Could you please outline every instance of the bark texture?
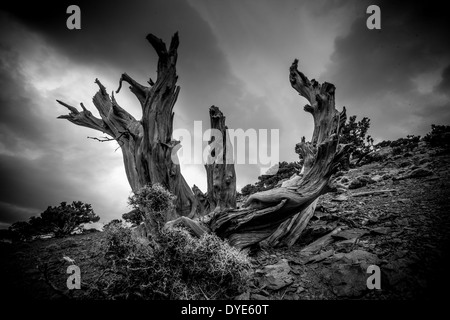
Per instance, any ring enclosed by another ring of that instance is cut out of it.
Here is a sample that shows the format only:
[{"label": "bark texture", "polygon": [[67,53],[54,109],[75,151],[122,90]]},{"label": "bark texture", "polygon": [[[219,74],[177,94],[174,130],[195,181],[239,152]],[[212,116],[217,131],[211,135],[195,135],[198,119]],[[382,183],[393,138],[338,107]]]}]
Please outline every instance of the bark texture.
[{"label": "bark texture", "polygon": [[230,208],[236,208],[236,177],[233,158],[233,152],[232,147],[225,123],[225,117],[218,107],[212,105],[209,110],[212,133],[209,143],[210,149],[207,164],[205,165],[207,176],[207,199],[208,205],[207,212],[215,210],[222,210]]},{"label": "bark texture", "polygon": [[[311,168],[295,186],[278,188],[256,193],[250,196],[241,209],[227,210],[212,214],[210,220],[207,215],[203,220],[213,232],[222,237],[229,239],[230,243],[239,248],[244,248],[260,242],[270,244],[270,236],[275,233],[280,226],[298,213],[307,209],[321,195],[329,191],[329,181],[332,174],[336,172],[339,160],[348,151],[348,146],[338,146],[338,138],[335,134],[319,145],[315,160]],[[303,221],[304,225],[309,221]]]},{"label": "bark texture", "polygon": [[[326,82],[320,85],[316,80],[309,80],[303,73],[298,70],[298,60],[295,60],[290,68],[289,79],[292,87],[303,97],[310,103],[304,106],[304,110],[313,116],[314,125],[314,129],[311,142],[306,142],[305,137],[296,145],[295,150],[304,161],[302,170],[302,174],[306,174],[312,167],[314,159],[317,155],[317,146],[327,140],[330,136],[334,135],[339,136],[340,131],[346,120],[346,113],[345,106],[340,114],[335,108],[335,85]],[[299,238],[314,213],[318,200],[317,198],[315,201],[288,220],[281,224],[273,234],[265,240],[265,244],[272,246],[292,246]],[[295,177],[286,182],[281,186],[290,187],[295,186],[299,181],[300,177]]]},{"label": "bark texture", "polygon": [[97,78],[95,82],[99,87],[99,91],[94,95],[93,102],[99,112],[101,119],[97,118],[81,104],[82,111],[61,101],[56,101],[70,110],[70,114],[57,117],[62,119],[66,119],[75,124],[106,133],[119,143],[122,151],[126,174],[131,187],[134,192],[146,184],[160,183],[177,197],[176,208],[176,215],[166,217],[170,219],[177,215],[193,217],[197,214],[197,199],[181,174],[176,152],[180,147],[179,142],[172,139],[174,108],[180,89],[176,84],[178,77],[176,73],[177,51],[179,43],[178,33],[175,33],[168,48],[162,40],[150,34],[146,37],[158,55],[157,78],[155,83],[151,78],[146,86],[140,84],[125,73],[120,77],[118,94],[124,82],[128,83],[131,91],[137,98],[142,108],[142,117],[139,121],[117,104],[112,92],[111,97]]}]

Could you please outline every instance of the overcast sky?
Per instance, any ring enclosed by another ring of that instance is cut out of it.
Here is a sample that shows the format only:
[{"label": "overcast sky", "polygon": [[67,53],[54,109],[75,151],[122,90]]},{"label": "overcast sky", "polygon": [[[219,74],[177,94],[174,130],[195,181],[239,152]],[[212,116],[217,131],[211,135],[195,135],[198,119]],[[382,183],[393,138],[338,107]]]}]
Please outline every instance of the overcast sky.
[{"label": "overcast sky", "polygon": [[[194,121],[203,121],[203,130],[209,127],[208,107],[218,105],[227,118],[229,128],[280,129],[280,161],[298,160],[293,148],[302,136],[312,137],[313,118],[302,110],[305,101],[290,87],[287,70],[295,57],[300,60],[299,67],[308,77],[336,84],[336,108],[347,107],[348,114],[371,118],[370,134],[378,141],[403,137],[409,134],[425,135],[433,124],[450,124],[450,75],[449,20],[443,7],[430,1],[416,3],[397,1],[310,1],[290,0],[216,1],[212,0],[170,1],[129,1],[120,2],[100,1],[57,2],[40,1],[27,6],[18,2],[0,10],[0,228],[16,221],[25,219],[63,201],[80,200],[91,204],[104,223],[128,211],[126,200],[131,191],[124,171],[121,152],[115,142],[101,143],[86,138],[101,133],[55,118],[68,112],[54,100],[59,99],[75,106],[82,102],[95,114],[92,98],[98,88],[93,81],[98,77],[109,91],[117,89],[120,74],[125,72],[144,84],[149,77],[156,78],[157,56],[144,37],[151,32],[169,43],[174,32],[179,31],[180,40],[178,70],[181,93],[174,109],[175,115],[174,127],[193,131]],[[203,166],[182,164],[182,172],[190,185],[195,184],[206,192],[206,177]],[[236,165],[238,190],[248,183],[255,182],[260,172],[258,165]],[[81,30],[67,30],[66,25],[66,8],[73,2],[81,7]],[[116,97],[120,105],[140,119],[140,105],[125,87]],[[381,30],[368,30],[366,9],[371,3],[381,7]]]}]

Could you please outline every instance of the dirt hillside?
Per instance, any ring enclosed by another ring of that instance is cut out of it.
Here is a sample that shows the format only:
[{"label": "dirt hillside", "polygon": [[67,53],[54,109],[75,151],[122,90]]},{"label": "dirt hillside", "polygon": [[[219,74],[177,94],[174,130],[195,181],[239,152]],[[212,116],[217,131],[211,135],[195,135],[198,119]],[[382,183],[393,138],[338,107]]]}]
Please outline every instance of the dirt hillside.
[{"label": "dirt hillside", "polygon": [[[251,256],[254,272],[247,291],[236,299],[290,299],[388,299],[445,298],[444,290],[450,283],[445,274],[449,259],[450,211],[450,154],[440,149],[429,149],[423,144],[413,150],[395,155],[388,152],[377,161],[352,169],[336,178],[337,191],[322,196],[315,213],[299,242],[291,248],[262,248]],[[103,234],[99,232],[60,239],[39,240],[28,243],[0,243],[1,271],[5,276],[1,289],[3,294],[10,298],[55,299],[84,297],[83,291],[99,277],[103,263],[99,248]],[[82,271],[82,289],[69,292],[66,287],[68,261],[62,257],[68,257],[74,260]],[[379,266],[381,273],[381,289],[368,290],[366,281],[369,276],[367,269],[369,265]],[[320,242],[310,250],[304,248],[315,241]]]}]

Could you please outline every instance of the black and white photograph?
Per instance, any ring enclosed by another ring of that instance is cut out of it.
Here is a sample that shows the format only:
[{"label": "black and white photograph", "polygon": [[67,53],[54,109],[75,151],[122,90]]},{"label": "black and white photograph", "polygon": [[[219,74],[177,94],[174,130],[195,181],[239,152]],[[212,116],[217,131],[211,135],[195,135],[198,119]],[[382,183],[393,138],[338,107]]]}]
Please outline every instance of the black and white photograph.
[{"label": "black and white photograph", "polygon": [[[450,21],[445,1],[319,0],[174,0],[84,1],[40,1],[27,3],[6,1],[0,5],[0,244],[1,296],[10,301],[49,301],[55,306],[72,302],[115,301],[125,306],[132,301],[163,310],[168,318],[276,318],[284,309],[301,316],[302,306],[313,300],[331,306],[365,303],[369,306],[398,301],[444,301],[449,297],[450,223]],[[317,303],[315,314],[326,308]]]}]

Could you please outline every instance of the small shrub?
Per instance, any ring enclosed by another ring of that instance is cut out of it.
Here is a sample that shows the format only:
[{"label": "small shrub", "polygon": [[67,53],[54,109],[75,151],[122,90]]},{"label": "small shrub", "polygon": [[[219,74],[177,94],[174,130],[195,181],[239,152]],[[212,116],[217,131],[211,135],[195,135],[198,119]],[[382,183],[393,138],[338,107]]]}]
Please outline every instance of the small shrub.
[{"label": "small shrub", "polygon": [[363,175],[356,178],[351,181],[348,187],[348,189],[355,189],[363,187],[369,184],[375,183],[375,182],[371,177]]},{"label": "small shrub", "polygon": [[397,146],[393,147],[392,155],[393,154],[395,156],[400,155],[402,152],[403,151],[401,147],[400,146]]},{"label": "small shrub", "polygon": [[173,208],[173,203],[176,197],[161,185],[156,183],[152,185],[147,185],[138,190],[134,195],[130,196],[128,200],[129,205],[138,210],[140,207],[144,207],[155,212],[167,211]]},{"label": "small shrub", "polygon": [[82,225],[86,223],[99,221],[100,218],[95,213],[90,204],[86,204],[80,201],[73,201],[72,205],[62,201],[59,206],[52,207],[50,206],[43,212],[38,217],[34,216],[30,218],[28,222],[24,221],[20,221],[13,224],[9,229],[15,240],[26,241],[34,240],[37,236],[48,234],[50,233],[57,237],[63,237],[72,234],[73,232],[82,231],[83,227]]},{"label": "small shrub", "polygon": [[187,230],[180,228],[162,229],[156,239],[158,245],[150,246],[149,242],[143,241],[132,234],[131,230],[118,226],[112,226],[105,233],[107,256],[107,264],[114,266],[114,273],[101,283],[106,287],[110,298],[115,299],[217,299],[230,298],[242,292],[248,279],[250,265],[247,256],[213,234],[205,234],[199,239],[193,237]]},{"label": "small shrub", "polygon": [[450,148],[450,126],[442,125],[434,125],[433,123],[431,131],[424,137],[424,141],[426,141],[429,145],[433,147],[437,147]]},{"label": "small shrub", "polygon": [[139,210],[141,213],[144,221],[149,225],[155,225],[154,232],[159,232],[166,221],[167,214],[174,209],[174,202],[177,198],[172,193],[156,182],[155,184],[144,186],[128,198],[128,202],[135,210]]},{"label": "small shrub", "polygon": [[36,218],[30,219],[30,223],[42,232],[47,233],[51,232],[55,234],[56,237],[62,237],[67,236],[76,231],[79,231],[83,229],[82,225],[86,223],[99,221],[100,217],[96,215],[91,205],[80,201],[73,201],[71,205],[65,202],[61,202],[59,206],[52,207],[50,206]]},{"label": "small shrub", "polygon": [[138,242],[134,239],[130,229],[125,228],[118,224],[111,224],[105,231],[106,252],[107,256],[111,255],[117,260],[125,258],[138,248],[136,248]]},{"label": "small shrub", "polygon": [[137,226],[141,224],[142,221],[143,223],[143,213],[141,210],[137,209],[134,209],[129,212],[123,214],[122,217],[125,221],[130,223],[134,226]]},{"label": "small shrub", "polygon": [[391,142],[390,146],[393,147],[393,154],[396,155],[411,151],[416,148],[417,148],[420,140],[420,136],[409,135],[405,138],[400,138],[396,140]]}]

